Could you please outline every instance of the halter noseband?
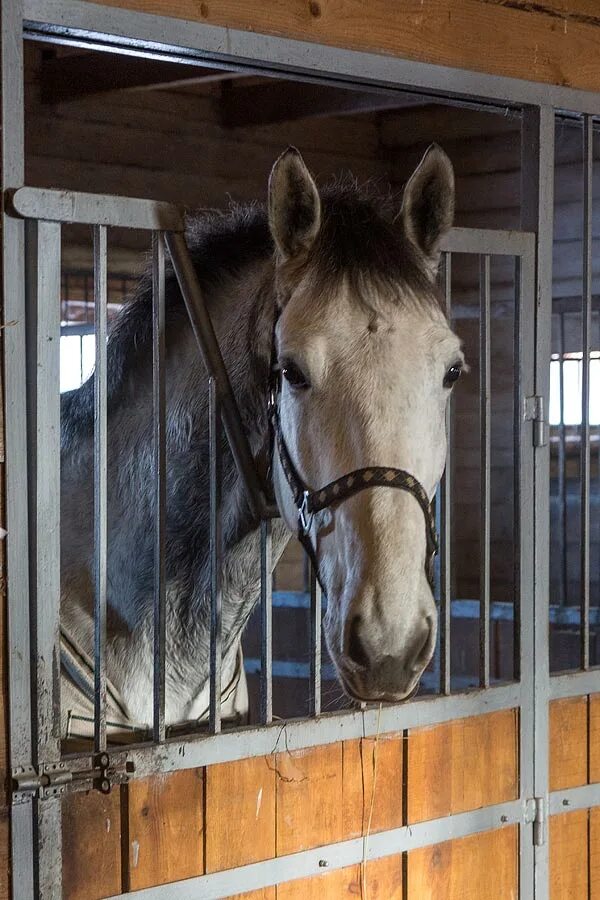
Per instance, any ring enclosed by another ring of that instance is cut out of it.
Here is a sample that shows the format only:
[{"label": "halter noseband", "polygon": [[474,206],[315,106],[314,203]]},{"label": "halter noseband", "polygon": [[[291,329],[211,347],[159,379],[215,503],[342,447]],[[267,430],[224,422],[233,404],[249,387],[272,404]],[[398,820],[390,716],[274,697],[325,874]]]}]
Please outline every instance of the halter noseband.
[{"label": "halter noseband", "polygon": [[282,432],[278,403],[281,390],[280,374],[272,364],[268,408],[270,426],[276,442],[282,469],[292,493],[298,512],[298,537],[313,563],[315,574],[319,577],[318,560],[310,536],[314,516],[334,504],[342,502],[363,490],[375,487],[390,487],[406,491],[416,499],[424,515],[427,547],[425,565],[426,575],[430,586],[433,590],[433,563],[438,550],[438,540],[432,508],[425,490],[416,478],[404,470],[392,467],[368,467],[355,470],[331,482],[321,489],[311,491],[300,476],[292,460]]}]

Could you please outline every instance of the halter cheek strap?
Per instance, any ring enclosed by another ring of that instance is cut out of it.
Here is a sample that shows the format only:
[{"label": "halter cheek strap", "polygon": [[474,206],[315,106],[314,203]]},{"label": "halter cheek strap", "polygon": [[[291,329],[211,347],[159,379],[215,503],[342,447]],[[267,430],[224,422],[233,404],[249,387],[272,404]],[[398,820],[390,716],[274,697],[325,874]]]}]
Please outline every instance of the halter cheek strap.
[{"label": "halter cheek strap", "polygon": [[365,489],[376,487],[388,487],[402,490],[410,494],[416,499],[424,515],[427,547],[425,566],[428,583],[433,589],[433,567],[438,548],[438,540],[432,508],[425,490],[416,478],[404,470],[391,467],[372,467],[357,469],[314,491],[309,490],[300,476],[290,456],[282,431],[278,407],[280,391],[280,381],[277,373],[273,371],[269,402],[269,417],[283,472],[290,487],[298,513],[298,537],[310,557],[318,577],[319,569],[315,549],[310,539],[310,533],[315,515],[333,505],[342,502]]}]

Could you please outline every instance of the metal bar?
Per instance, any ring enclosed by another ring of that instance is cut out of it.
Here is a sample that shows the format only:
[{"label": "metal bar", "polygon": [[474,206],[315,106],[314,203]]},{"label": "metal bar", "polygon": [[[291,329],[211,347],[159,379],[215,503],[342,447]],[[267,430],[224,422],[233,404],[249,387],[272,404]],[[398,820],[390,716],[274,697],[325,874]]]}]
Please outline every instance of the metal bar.
[{"label": "metal bar", "polygon": [[271,524],[270,520],[266,519],[261,522],[260,535],[261,539],[261,653],[260,686],[261,723],[268,724],[272,721],[272,578],[272,543]]},{"label": "metal bar", "polygon": [[495,256],[522,256],[530,253],[535,245],[535,237],[532,232],[523,230],[519,231],[511,231],[499,229],[469,228],[453,227],[442,239],[440,243],[440,249],[445,252]]},{"label": "metal bar", "polygon": [[588,671],[572,672],[554,675],[550,679],[549,696],[552,700],[578,696],[593,693],[600,692],[600,669],[591,667]]},{"label": "metal bar", "polygon": [[[523,331],[524,303],[532,307],[534,292],[534,283],[524,284],[522,260],[518,256],[515,261],[515,292],[513,354],[513,367],[514,377],[513,400],[513,530],[514,563],[513,567],[514,589],[513,656],[513,678],[520,679],[521,675],[523,618],[522,613],[522,574],[523,570],[522,545],[522,519],[524,511],[523,485],[524,469],[522,455],[522,411],[524,399],[528,394],[523,391],[523,369],[532,358],[533,347],[529,348],[528,360],[524,360]],[[533,473],[529,471],[527,475],[530,479]]]},{"label": "metal bar", "polygon": [[210,672],[209,729],[213,734],[221,731],[221,685],[222,663],[222,604],[221,581],[222,559],[221,485],[221,427],[220,408],[215,377],[210,376],[209,381],[209,418],[210,492],[210,573],[211,577],[210,590]]},{"label": "metal bar", "polygon": [[[35,677],[32,665],[29,565],[30,558],[29,531],[27,400],[27,376],[24,223],[9,215],[6,208],[6,191],[23,184],[25,163],[24,138],[24,71],[22,31],[23,27],[23,9],[21,0],[0,4],[0,200],[2,215],[2,262],[0,267],[2,291],[2,364],[5,464],[4,469],[5,499],[1,524],[8,532],[5,538],[5,556],[7,612],[5,640],[8,669],[9,712],[8,716],[10,767],[33,763],[32,732],[32,689]],[[13,900],[32,900],[37,895],[34,883],[34,812],[32,800],[12,807],[10,818],[10,862]]]},{"label": "metal bar", "polygon": [[[26,316],[28,335],[27,357],[28,375],[28,414],[30,461],[29,481],[30,565],[30,593],[32,633],[32,660],[35,664],[33,732],[34,736],[33,761],[38,767],[59,762],[61,757],[60,674],[60,395],[60,300],[61,228],[59,224],[28,222],[27,227],[27,275]],[[60,841],[61,809],[58,800],[50,800],[47,806],[36,799],[32,805],[37,817],[37,854],[36,862],[37,895],[52,898],[60,897]]]},{"label": "metal bar", "polygon": [[480,809],[371,834],[367,845],[362,837],[339,842],[212,874],[197,877],[156,887],[113,896],[107,900],[130,897],[134,900],[185,900],[191,896],[201,897],[205,900],[213,900],[244,891],[251,891],[300,878],[313,877],[368,860],[374,860],[486,831],[515,825],[525,818],[524,805],[519,801],[510,801]]},{"label": "metal bar", "polygon": [[[451,612],[452,590],[452,572],[451,565],[452,549],[451,545],[452,521],[452,395],[449,397],[446,412],[447,456],[441,487],[441,524],[440,591],[440,694],[449,695],[451,688]],[[450,323],[452,319],[452,298],[451,294],[452,266],[452,255],[447,251],[444,255],[444,292],[446,317]]]},{"label": "metal bar", "polygon": [[165,380],[165,265],[163,236],[160,232],[154,232],[152,243],[153,262],[152,267],[153,342],[153,461],[155,484],[154,537],[154,593],[153,616],[153,648],[154,660],[153,683],[153,740],[162,742],[165,737],[165,654],[166,632],[166,582],[165,559],[166,521],[166,403]]},{"label": "metal bar", "polygon": [[241,418],[202,292],[183,235],[167,232],[165,238],[196,339],[208,372],[215,377],[223,423],[235,462],[245,487],[252,512],[257,519],[278,514],[276,510],[271,510],[265,499],[264,489],[257,471],[247,437],[240,424]]},{"label": "metal bar", "polygon": [[[521,761],[527,780],[527,794],[547,800],[549,772],[549,624],[549,445],[535,448],[533,459],[534,483],[532,533],[534,537],[534,560],[532,565],[534,614],[530,626],[533,632],[530,640],[524,648],[523,664],[528,666],[527,679],[522,675],[526,701],[521,718],[521,726],[525,739],[521,746]],[[538,109],[527,108],[524,112],[522,135],[522,226],[537,233],[535,274],[535,394],[548,399],[550,377],[554,208],[555,116],[552,107],[545,105]],[[527,871],[522,880],[521,896],[528,899],[533,896],[541,900],[549,895],[549,862],[548,843],[533,847],[528,835],[521,832],[521,868]],[[531,584],[526,599],[531,602]]]},{"label": "metal bar", "polygon": [[319,716],[321,712],[322,649],[321,636],[322,612],[322,594],[320,585],[313,564],[310,568],[310,626],[309,657],[309,715]]},{"label": "metal bar", "polygon": [[490,456],[491,446],[491,378],[490,320],[491,290],[490,257],[486,255],[480,259],[480,329],[479,333],[480,403],[480,595],[481,608],[480,613],[479,648],[480,686],[485,687],[489,686],[490,676],[490,535],[491,472]]},{"label": "metal bar", "polygon": [[159,772],[167,772],[270,754],[282,748],[293,751],[344,740],[402,731],[407,728],[438,724],[451,720],[520,706],[523,694],[520,684],[512,683],[507,685],[495,686],[483,691],[478,689],[445,697],[427,697],[412,701],[408,704],[384,706],[381,710],[378,728],[378,709],[357,710],[334,713],[322,713],[319,718],[301,721],[275,722],[267,726],[242,728],[212,736],[167,740],[159,745],[128,749],[127,755],[133,767],[132,778],[144,777]]},{"label": "metal bar", "polygon": [[565,315],[562,311],[559,315],[559,383],[560,405],[560,421],[558,467],[558,487],[560,542],[560,558],[561,604],[566,605],[568,598],[568,566],[567,543],[567,470],[565,412],[564,371],[564,364],[565,342],[564,338],[565,324]]},{"label": "metal bar", "polygon": [[589,809],[600,806],[600,783],[595,783],[573,788],[556,791],[552,792],[549,796],[549,815],[555,815],[567,812],[584,809]]},{"label": "metal bar", "polygon": [[94,285],[95,331],[94,406],[94,579],[95,584],[94,607],[94,746],[96,751],[104,751],[106,747],[106,627],[107,605],[107,306],[107,233],[105,225],[94,226]]},{"label": "metal bar", "polygon": [[581,665],[584,670],[588,670],[590,663],[590,641],[589,618],[590,596],[590,458],[589,387],[590,377],[592,269],[592,247],[593,235],[592,222],[593,200],[593,122],[591,116],[585,116],[583,135],[583,281],[582,304],[582,372],[580,448],[581,452],[581,495],[580,544],[581,548],[580,565],[580,598],[582,619],[581,640]]},{"label": "metal bar", "polygon": [[160,201],[44,188],[20,187],[12,194],[11,203],[14,213],[24,218],[53,221],[65,224],[87,224],[95,226],[109,226],[147,230],[184,232],[183,210],[173,204]]},{"label": "metal bar", "polygon": [[416,62],[395,56],[342,49],[311,42],[268,36],[235,29],[121,9],[75,0],[25,0],[26,35],[38,38],[45,36],[79,41],[86,46],[117,46],[123,50],[158,56],[189,63],[195,58],[220,65],[253,66],[269,71],[301,74],[308,79],[330,77],[341,83],[411,88],[446,96],[466,95],[470,98],[505,104],[546,104],[560,109],[599,113],[598,96],[592,92],[502,76],[491,75],[434,64]]}]

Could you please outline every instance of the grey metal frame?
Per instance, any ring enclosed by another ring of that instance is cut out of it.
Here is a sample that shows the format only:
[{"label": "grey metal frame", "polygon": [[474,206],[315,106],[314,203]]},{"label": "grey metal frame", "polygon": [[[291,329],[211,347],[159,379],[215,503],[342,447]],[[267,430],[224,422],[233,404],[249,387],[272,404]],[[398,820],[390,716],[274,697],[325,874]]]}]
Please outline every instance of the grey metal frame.
[{"label": "grey metal frame", "polygon": [[[57,560],[50,551],[50,567],[44,572],[39,548],[47,525],[58,525],[58,505],[44,513],[40,491],[40,467],[50,465],[49,484],[57,482],[52,460],[26,456],[33,422],[47,434],[56,426],[58,386],[34,376],[32,345],[41,356],[40,335],[53,324],[42,317],[32,325],[32,308],[54,294],[57,259],[45,259],[47,243],[26,283],[25,261],[32,265],[33,248],[25,253],[23,216],[50,220],[26,226],[39,245],[40,233],[55,243],[60,221],[88,221],[98,229],[133,221],[149,230],[164,232],[178,272],[189,285],[178,210],[167,205],[79,195],[76,200],[20,191],[12,209],[3,211],[3,279],[5,320],[18,323],[5,331],[6,425],[11,757],[17,779],[12,815],[13,896],[55,898],[61,895],[60,846],[60,796],[70,778],[81,787],[110,772],[116,780],[273,752],[283,745],[292,749],[381,732],[390,732],[505,708],[520,708],[520,798],[510,803],[371,836],[368,854],[379,856],[514,822],[521,828],[520,896],[542,898],[548,896],[548,849],[543,833],[544,813],[600,803],[597,784],[548,796],[548,701],[551,696],[574,696],[600,689],[600,674],[593,670],[550,678],[548,664],[548,449],[543,440],[543,414],[534,397],[548,398],[550,349],[554,111],[600,114],[600,97],[592,93],[479,74],[209,26],[70,0],[15,0],[2,4],[2,123],[2,181],[3,195],[24,185],[22,35],[202,63],[258,68],[265,73],[295,73],[298,77],[393,91],[410,89],[481,105],[523,107],[523,232],[500,233],[455,229],[445,250],[490,255],[502,253],[518,258],[519,358],[535,364],[521,369],[516,420],[519,474],[518,682],[383,708],[378,725],[377,710],[325,715],[307,721],[270,724],[270,590],[263,590],[264,726],[218,734],[218,703],[211,689],[211,736],[162,741],[161,687],[158,681],[153,735],[160,743],[93,758],[58,759],[57,732],[37,729],[57,721],[54,709],[44,709],[44,691],[57,677],[40,657],[40,647],[56,652],[57,600],[44,609],[36,604],[42,578],[56,586]],[[145,897],[220,896],[293,878],[325,871],[363,859],[363,842],[351,841],[131,895]],[[212,418],[218,429],[219,409],[226,432],[235,445],[234,409],[217,371]],[[165,597],[158,565],[155,659],[164,660],[161,626]],[[211,330],[193,296],[186,297],[201,346]],[[161,386],[159,373],[154,386],[157,444],[160,459]],[[263,526],[262,574],[270,568],[269,527]],[[35,792],[27,789],[27,779],[40,776],[40,766],[55,766]],[[314,650],[321,607],[316,591],[311,605]],[[219,656],[219,623],[216,615],[211,642],[211,660]],[[248,454],[239,442],[235,460],[248,477]],[[211,541],[214,562],[218,561],[219,539],[215,529]],[[260,486],[255,484],[254,503],[264,511]],[[318,713],[316,667],[313,674],[314,712]],[[102,476],[102,445],[98,445],[97,478]],[[30,695],[30,657],[37,686]],[[218,583],[213,578],[213,609],[217,610]],[[589,604],[583,604],[584,629],[589,626]],[[530,417],[537,447],[526,436]],[[103,610],[102,584],[99,576],[98,607]],[[96,737],[97,750],[104,746],[101,726]],[[159,526],[156,559],[163,557]],[[101,577],[104,564],[100,554],[96,572]],[[96,653],[102,658],[101,628]],[[30,620],[35,624],[32,656]],[[45,365],[57,367],[49,353]],[[125,761],[134,771],[123,775]],[[38,412],[47,400],[42,422]],[[156,292],[160,309],[160,276]],[[448,631],[444,652],[449,657]]]}]

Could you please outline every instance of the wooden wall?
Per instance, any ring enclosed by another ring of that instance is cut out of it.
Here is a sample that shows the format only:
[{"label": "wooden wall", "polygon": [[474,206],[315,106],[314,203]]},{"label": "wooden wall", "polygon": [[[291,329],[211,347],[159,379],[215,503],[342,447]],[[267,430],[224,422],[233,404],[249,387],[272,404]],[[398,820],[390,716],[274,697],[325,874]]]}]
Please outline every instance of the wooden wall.
[{"label": "wooden wall", "polygon": [[221,0],[217,3],[188,0],[105,0],[105,5],[182,18],[187,20],[288,37],[348,48],[386,53],[408,59],[592,90],[600,90],[600,18],[595,0],[542,0],[536,3],[520,2],[508,3],[503,0],[406,0],[400,5],[390,0],[373,0],[367,5],[355,0],[279,0],[262,5],[246,0]]},{"label": "wooden wall", "polygon": [[[98,794],[74,795],[64,801],[63,839],[65,900],[93,900],[111,894],[241,865],[364,835],[369,828],[372,833],[514,799],[518,793],[518,716],[510,710],[374,739],[353,740],[294,753],[280,752],[268,756],[136,781],[107,797]],[[518,839],[516,829],[509,827],[370,863],[363,873],[359,865],[257,892],[250,896],[283,900],[339,900],[343,897],[362,896],[361,883],[365,876],[370,900],[425,900],[444,896],[444,900],[505,900],[517,890]]]}]

